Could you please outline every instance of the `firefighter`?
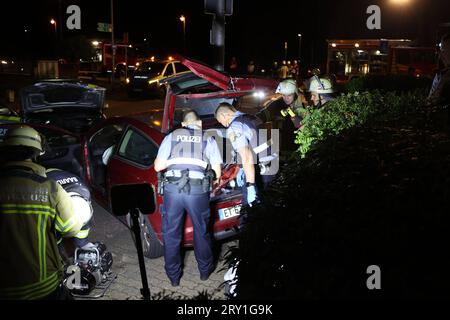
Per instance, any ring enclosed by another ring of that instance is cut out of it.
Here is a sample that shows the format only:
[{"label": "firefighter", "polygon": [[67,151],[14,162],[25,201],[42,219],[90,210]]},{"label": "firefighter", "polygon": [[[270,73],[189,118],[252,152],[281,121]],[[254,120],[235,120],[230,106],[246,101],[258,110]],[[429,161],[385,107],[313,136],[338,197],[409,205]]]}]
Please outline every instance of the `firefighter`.
[{"label": "firefighter", "polygon": [[7,108],[1,106],[1,103],[0,105],[0,123],[18,123],[21,121],[20,117],[17,116],[13,113]]},{"label": "firefighter", "polygon": [[272,140],[260,139],[256,120],[247,114],[238,111],[231,105],[227,103],[221,103],[215,111],[215,117],[220,124],[227,128],[227,136],[230,140],[234,151],[240,156],[242,163],[242,169],[239,174],[244,176],[244,179],[239,177],[237,181],[243,181],[243,203],[252,206],[253,203],[258,200],[258,190],[266,187],[274,179],[274,173],[271,167],[272,162],[277,158],[277,154],[271,153]]},{"label": "firefighter", "polygon": [[[165,271],[173,286],[178,286],[182,275],[182,264],[180,250],[185,220],[184,215],[185,209],[191,218],[194,230],[194,249],[201,280],[205,281],[214,270],[211,233],[209,229],[211,216],[209,203],[213,180],[217,181],[221,175],[222,156],[215,140],[211,137],[206,139],[203,134],[201,121],[196,112],[189,110],[184,115],[182,124],[183,128],[178,129],[166,136],[161,145],[154,165],[155,171],[160,172],[166,169],[164,177],[165,184],[163,188],[164,208],[162,228],[164,243]],[[207,170],[210,165],[213,170]]]},{"label": "firefighter", "polygon": [[335,90],[330,80],[326,78],[319,78],[317,75],[311,78],[309,87],[309,91],[311,94],[311,100],[314,106],[318,108],[322,107],[328,102],[334,99],[334,94]]},{"label": "firefighter", "polygon": [[284,118],[289,117],[297,130],[301,127],[301,122],[305,111],[304,106],[304,102],[306,102],[302,93],[299,89],[295,80],[289,79],[281,82],[276,89],[276,93],[281,94],[284,102],[286,104],[287,108],[281,110],[281,114]]},{"label": "firefighter", "polygon": [[80,230],[81,224],[73,213],[72,203],[68,194],[55,182],[47,179],[44,168],[32,161],[43,152],[41,137],[37,131],[28,126],[23,125],[8,130],[0,147],[0,152],[7,161],[0,170],[0,250],[2,254],[0,261],[0,299],[61,299],[65,297],[64,287],[61,283],[63,274],[63,265],[59,254],[55,231],[66,237],[75,236]]}]

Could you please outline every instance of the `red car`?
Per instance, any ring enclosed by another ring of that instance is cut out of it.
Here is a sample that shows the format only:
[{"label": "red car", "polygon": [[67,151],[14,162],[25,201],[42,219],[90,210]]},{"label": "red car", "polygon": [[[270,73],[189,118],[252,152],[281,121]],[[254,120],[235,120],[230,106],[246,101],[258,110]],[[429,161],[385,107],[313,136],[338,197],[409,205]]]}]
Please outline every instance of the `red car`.
[{"label": "red car", "polygon": [[[101,122],[84,135],[80,136],[58,128],[41,125],[32,125],[46,136],[48,147],[47,153],[39,160],[45,167],[54,167],[69,171],[84,177],[98,203],[117,216],[126,216],[130,209],[137,206],[142,213],[149,215],[141,217],[144,251],[148,258],[157,258],[163,254],[163,246],[161,230],[161,215],[164,211],[163,198],[157,194],[157,176],[153,166],[160,144],[167,133],[180,125],[183,109],[194,108],[203,120],[204,126],[215,132],[221,137],[225,137],[224,130],[214,119],[214,111],[220,102],[225,101],[232,103],[241,109],[258,109],[262,107],[264,92],[268,94],[273,93],[277,85],[276,81],[260,78],[232,78],[200,63],[181,57],[177,58],[193,72],[166,79],[167,91],[164,110],[155,110],[133,117],[112,117]],[[211,210],[215,239],[224,239],[235,235],[238,231],[242,192],[235,184],[235,179],[239,166],[229,162],[224,168],[220,185],[215,187],[211,201]],[[183,244],[190,247],[193,243],[193,229],[189,216],[186,215]],[[229,142],[222,138],[224,150],[231,150]],[[2,125],[3,134],[10,125]],[[224,160],[231,159],[224,154]]]}]

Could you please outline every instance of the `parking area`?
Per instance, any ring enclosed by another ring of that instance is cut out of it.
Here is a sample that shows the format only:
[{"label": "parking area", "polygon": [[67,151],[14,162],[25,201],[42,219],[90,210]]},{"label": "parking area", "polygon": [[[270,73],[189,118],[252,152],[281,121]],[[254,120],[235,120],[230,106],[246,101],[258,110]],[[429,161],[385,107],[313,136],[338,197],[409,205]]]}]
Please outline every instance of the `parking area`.
[{"label": "parking area", "polygon": [[[96,203],[94,203],[94,226],[91,232],[91,241],[103,241],[113,256],[113,272],[117,273],[117,278],[101,300],[141,300],[140,289],[142,287],[136,250],[129,229]],[[224,273],[222,259],[229,246],[235,245],[234,240],[218,246],[219,259],[216,270],[207,281],[200,281],[193,249],[186,250],[183,275],[179,287],[172,287],[164,271],[164,258],[152,259],[145,259],[148,280],[151,294],[153,299],[191,299],[207,293],[210,299],[225,299],[224,290],[222,286]]]}]

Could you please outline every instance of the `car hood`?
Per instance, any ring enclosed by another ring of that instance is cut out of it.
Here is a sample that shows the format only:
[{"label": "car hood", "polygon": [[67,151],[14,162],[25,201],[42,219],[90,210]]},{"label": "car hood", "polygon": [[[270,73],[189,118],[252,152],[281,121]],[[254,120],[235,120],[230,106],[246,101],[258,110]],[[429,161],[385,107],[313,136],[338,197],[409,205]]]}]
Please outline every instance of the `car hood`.
[{"label": "car hood", "polygon": [[[223,90],[245,91],[256,90],[260,88],[264,88],[270,90],[275,90],[278,82],[272,79],[257,77],[247,77],[243,78],[239,77],[233,77],[216,70],[209,66],[200,62],[181,56],[177,56],[177,60],[187,67],[196,75],[201,78],[206,80],[210,83]],[[168,81],[173,83],[177,81],[178,77],[176,76]]]},{"label": "car hood", "polygon": [[104,105],[106,88],[104,88],[93,85],[74,83],[52,83],[42,82],[22,89],[21,94],[21,98],[22,110],[24,114],[28,114],[48,109],[52,109],[55,111],[65,109],[96,110],[101,111]]}]

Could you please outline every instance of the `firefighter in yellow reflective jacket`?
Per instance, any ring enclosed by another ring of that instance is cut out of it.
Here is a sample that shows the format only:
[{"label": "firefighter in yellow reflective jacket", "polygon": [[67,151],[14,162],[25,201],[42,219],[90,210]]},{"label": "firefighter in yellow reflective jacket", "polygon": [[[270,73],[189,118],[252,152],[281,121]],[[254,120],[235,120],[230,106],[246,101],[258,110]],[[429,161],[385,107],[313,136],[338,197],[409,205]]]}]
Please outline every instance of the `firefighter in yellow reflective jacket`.
[{"label": "firefighter in yellow reflective jacket", "polygon": [[21,118],[7,108],[3,107],[0,104],[0,124],[7,123],[20,123],[21,119]]},{"label": "firefighter in yellow reflective jacket", "polygon": [[72,237],[80,231],[81,223],[73,213],[72,203],[69,196],[58,183],[48,179],[42,166],[35,164],[32,160],[43,151],[40,134],[30,127],[24,125],[8,130],[0,147],[0,153],[6,162],[0,169],[0,251],[2,255],[0,262],[0,299],[59,299],[63,290],[61,284],[63,267],[56,240],[55,231],[67,237]]}]

